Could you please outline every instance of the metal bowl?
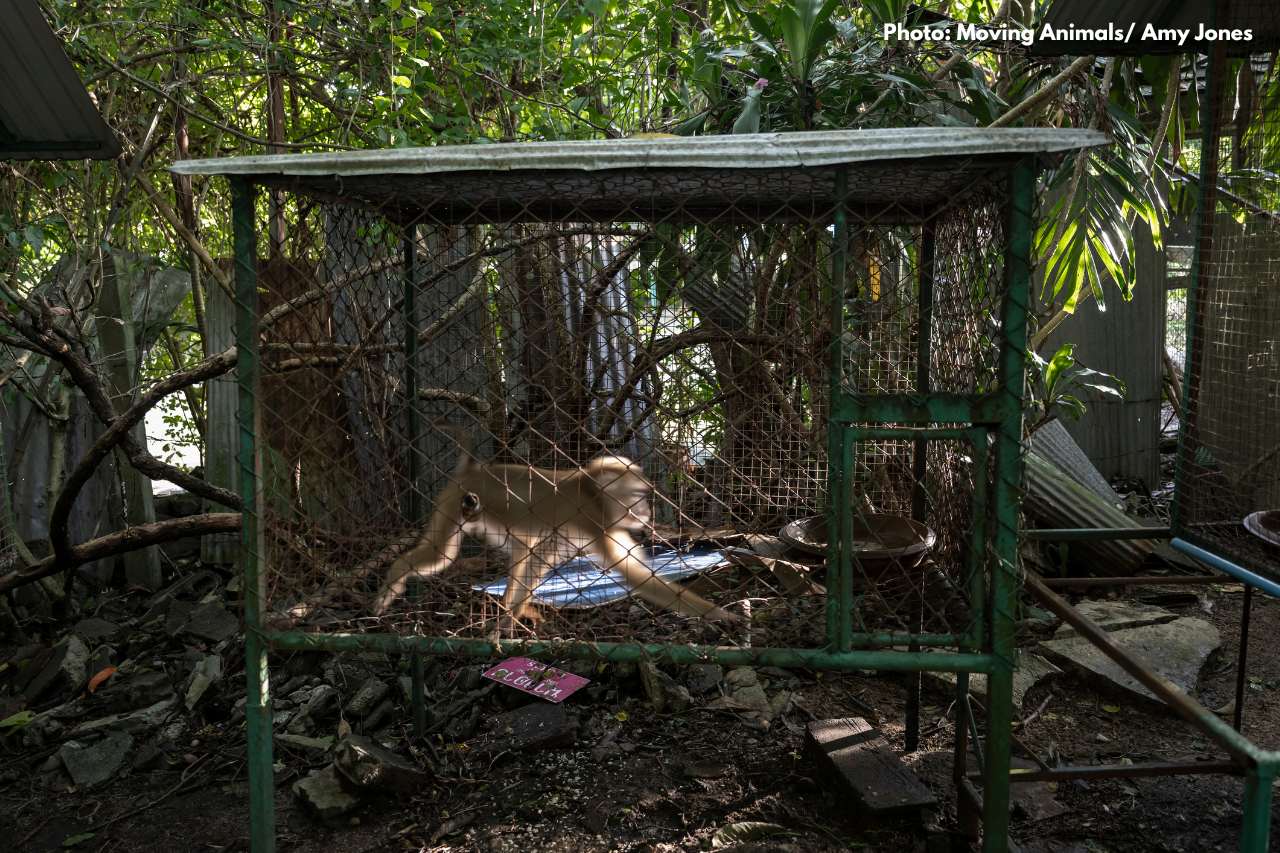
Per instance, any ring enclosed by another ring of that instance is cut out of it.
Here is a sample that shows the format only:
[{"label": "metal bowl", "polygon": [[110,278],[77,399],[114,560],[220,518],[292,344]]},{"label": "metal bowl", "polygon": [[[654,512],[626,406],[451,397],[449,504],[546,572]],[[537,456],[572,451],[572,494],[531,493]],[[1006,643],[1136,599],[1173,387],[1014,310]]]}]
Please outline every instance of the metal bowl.
[{"label": "metal bowl", "polygon": [[1243,524],[1246,529],[1255,536],[1274,546],[1280,547],[1280,510],[1266,510],[1252,513],[1244,519]]},{"label": "metal bowl", "polygon": [[[936,533],[922,523],[903,516],[884,514],[867,515],[853,518],[853,556],[864,572],[871,574],[895,564],[901,568],[914,568],[936,543]],[[778,536],[790,546],[808,553],[826,556],[828,546],[827,521],[825,516],[811,516],[794,521],[784,526]]]}]

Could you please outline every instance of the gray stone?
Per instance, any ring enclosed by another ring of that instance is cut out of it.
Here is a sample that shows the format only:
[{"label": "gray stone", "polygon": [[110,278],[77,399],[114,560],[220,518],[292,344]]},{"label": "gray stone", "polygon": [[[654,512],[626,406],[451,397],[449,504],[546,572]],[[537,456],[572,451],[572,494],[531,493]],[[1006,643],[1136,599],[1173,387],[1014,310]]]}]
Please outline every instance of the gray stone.
[{"label": "gray stone", "polygon": [[[1027,692],[1042,680],[1052,676],[1061,674],[1062,670],[1040,655],[1024,651],[1019,655],[1018,662],[1013,674],[1012,685],[1013,704],[1015,708],[1021,708]],[[969,679],[969,693],[985,703],[987,696],[987,676],[983,674],[970,674]],[[954,691],[957,681],[956,673],[926,672],[925,678],[946,690]]]},{"label": "gray stone", "polygon": [[396,705],[391,698],[386,698],[367,715],[362,722],[362,729],[366,732],[374,731],[383,725],[396,712]]},{"label": "gray stone", "polygon": [[498,749],[519,750],[532,750],[569,747],[573,745],[577,736],[577,723],[568,714],[563,705],[539,702],[535,704],[527,705],[499,716],[496,730],[499,738]]},{"label": "gray stone", "polygon": [[330,736],[318,738],[286,733],[274,735],[275,741],[302,749],[321,752],[326,752],[333,746],[334,738]]},{"label": "gray stone", "polygon": [[305,778],[295,783],[291,789],[302,803],[313,815],[326,824],[334,824],[353,811],[360,805],[360,799],[342,786],[341,781],[333,765],[329,765],[322,769],[313,771]]},{"label": "gray stone", "polygon": [[88,788],[110,779],[121,769],[134,743],[133,738],[125,732],[114,731],[106,734],[102,739],[92,743],[75,740],[67,741],[59,751],[59,757],[73,781],[79,788]]},{"label": "gray stone", "polygon": [[[1070,812],[1071,808],[1059,801],[1056,797],[1058,786],[1050,782],[1022,782],[1010,786],[1011,810],[1030,823],[1050,819]],[[1028,770],[1038,769],[1036,763],[1013,756],[1011,763],[1012,768]]]},{"label": "gray stone", "polygon": [[86,722],[72,729],[70,733],[72,737],[81,737],[107,731],[120,731],[135,734],[142,733],[161,725],[173,710],[176,704],[176,698],[169,698],[142,709],[126,713],[116,714]]},{"label": "gray stone", "polygon": [[188,682],[184,702],[188,709],[193,709],[209,688],[222,677],[222,658],[217,655],[207,655],[195,666]]},{"label": "gray stone", "polygon": [[120,626],[110,621],[95,617],[89,617],[78,622],[72,629],[72,633],[85,641],[88,646],[111,640],[118,636],[122,630]]},{"label": "gray stone", "polygon": [[91,677],[107,667],[116,665],[118,652],[114,646],[106,644],[95,647],[90,656],[87,671]]},{"label": "gray stone", "polygon": [[430,784],[432,776],[413,762],[384,747],[367,737],[358,735],[348,735],[335,747],[334,768],[355,787],[363,789],[379,789],[405,793],[417,793]]},{"label": "gray stone", "polygon": [[[1134,602],[1114,600],[1084,600],[1075,607],[1079,613],[1099,627],[1108,632],[1171,622],[1177,618],[1177,614],[1156,606]],[[1075,630],[1066,624],[1061,624],[1054,635],[1054,640],[1077,635]]]},{"label": "gray stone", "polygon": [[339,703],[339,691],[330,684],[322,684],[315,687],[302,709],[302,714],[308,717],[319,718],[336,710]]},{"label": "gray stone", "polygon": [[[175,600],[165,600],[156,606],[164,612],[164,632],[171,637],[177,636],[187,625],[195,608],[190,602]],[[143,617],[143,624],[150,621],[151,611]]]},{"label": "gray stone", "polygon": [[372,711],[390,690],[390,686],[384,681],[375,677],[369,677],[363,683],[352,698],[348,702],[345,709],[347,714],[358,718],[362,718]]},{"label": "gray stone", "polygon": [[90,654],[88,647],[78,636],[70,635],[54,647],[53,652],[42,670],[27,684],[24,693],[28,700],[34,700],[46,694],[73,694],[86,684],[88,676],[87,670]]},{"label": "gray stone", "polygon": [[183,630],[188,634],[213,643],[217,643],[234,635],[239,629],[239,618],[228,611],[221,603],[215,601],[197,606],[192,612]]},{"label": "gray stone", "polygon": [[92,696],[92,704],[100,712],[119,713],[149,706],[174,697],[173,687],[166,672],[157,670],[137,669],[129,672],[117,672]]},{"label": "gray stone", "polygon": [[[1182,617],[1166,623],[1148,625],[1111,632],[1112,639],[1146,663],[1155,672],[1188,694],[1194,695],[1201,670],[1208,657],[1220,644],[1219,632],[1212,624],[1196,618]],[[1128,692],[1142,698],[1155,699],[1154,695],[1081,636],[1068,636],[1043,643],[1040,647],[1047,657],[1064,667],[1069,667],[1099,676]]]},{"label": "gray stone", "polygon": [[132,766],[135,771],[149,772],[160,768],[164,762],[164,752],[157,745],[149,743],[139,748],[132,762]]},{"label": "gray stone", "polygon": [[695,664],[687,668],[686,684],[693,694],[702,694],[707,693],[717,688],[724,678],[724,670],[717,664]]}]

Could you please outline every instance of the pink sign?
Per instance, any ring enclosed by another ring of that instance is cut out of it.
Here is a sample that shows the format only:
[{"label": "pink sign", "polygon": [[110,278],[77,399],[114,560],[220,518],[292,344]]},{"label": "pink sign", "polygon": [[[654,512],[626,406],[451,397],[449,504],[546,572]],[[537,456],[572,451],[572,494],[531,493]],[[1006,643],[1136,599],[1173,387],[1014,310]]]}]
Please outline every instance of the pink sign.
[{"label": "pink sign", "polygon": [[589,679],[551,667],[525,657],[515,657],[502,662],[483,673],[484,677],[558,704],[588,683]]}]

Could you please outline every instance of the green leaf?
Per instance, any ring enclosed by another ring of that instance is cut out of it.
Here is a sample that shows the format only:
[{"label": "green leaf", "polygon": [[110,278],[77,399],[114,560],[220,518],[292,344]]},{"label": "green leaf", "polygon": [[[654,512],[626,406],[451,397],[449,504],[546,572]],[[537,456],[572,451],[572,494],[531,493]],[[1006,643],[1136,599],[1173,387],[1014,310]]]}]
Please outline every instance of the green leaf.
[{"label": "green leaf", "polygon": [[60,845],[64,848],[71,848],[79,845],[94,838],[97,833],[91,832],[84,832],[66,837]]},{"label": "green leaf", "polygon": [[0,721],[0,730],[9,729],[16,729],[24,727],[30,723],[36,717],[35,713],[29,710],[24,710],[11,715]]}]

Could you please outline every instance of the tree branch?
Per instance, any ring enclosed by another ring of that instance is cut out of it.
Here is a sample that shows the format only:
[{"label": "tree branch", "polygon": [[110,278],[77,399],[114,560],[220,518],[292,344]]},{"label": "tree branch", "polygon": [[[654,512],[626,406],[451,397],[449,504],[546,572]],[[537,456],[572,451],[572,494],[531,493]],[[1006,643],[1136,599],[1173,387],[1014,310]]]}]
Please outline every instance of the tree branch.
[{"label": "tree branch", "polygon": [[240,529],[242,516],[238,513],[207,513],[181,518],[133,526],[70,548],[64,559],[59,559],[56,554],[45,558],[24,569],[0,576],[0,593],[4,593],[38,580],[95,560],[183,538],[216,533],[234,532]]}]

